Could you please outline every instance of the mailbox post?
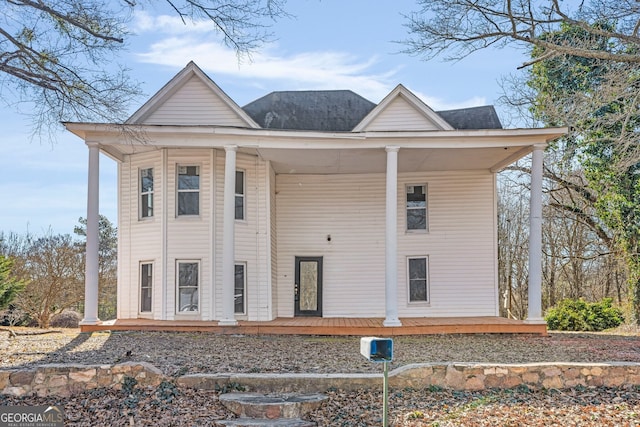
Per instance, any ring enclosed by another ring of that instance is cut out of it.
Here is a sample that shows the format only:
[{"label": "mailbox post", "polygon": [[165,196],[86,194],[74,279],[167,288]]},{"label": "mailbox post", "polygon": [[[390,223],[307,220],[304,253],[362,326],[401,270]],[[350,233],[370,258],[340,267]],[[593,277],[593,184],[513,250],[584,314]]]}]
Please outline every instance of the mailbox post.
[{"label": "mailbox post", "polygon": [[392,338],[363,337],[360,344],[360,351],[362,355],[372,362],[379,363],[383,363],[383,426],[388,427],[388,362],[391,362],[393,358],[393,342]]}]

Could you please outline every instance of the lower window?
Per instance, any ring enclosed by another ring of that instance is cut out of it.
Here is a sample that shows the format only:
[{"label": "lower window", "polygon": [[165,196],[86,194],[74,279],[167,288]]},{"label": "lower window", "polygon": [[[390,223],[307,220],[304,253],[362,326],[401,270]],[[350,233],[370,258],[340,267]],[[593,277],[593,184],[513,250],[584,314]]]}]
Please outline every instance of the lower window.
[{"label": "lower window", "polygon": [[429,302],[428,275],[428,257],[424,257],[416,257],[408,258],[408,270],[409,302]]},{"label": "lower window", "polygon": [[177,266],[178,303],[177,308],[177,312],[195,312],[199,311],[199,261],[178,261]]},{"label": "lower window", "polygon": [[234,298],[234,314],[246,314],[246,264],[235,264],[235,275]]},{"label": "lower window", "polygon": [[140,263],[140,313],[152,312],[152,290],[153,268],[153,263]]}]

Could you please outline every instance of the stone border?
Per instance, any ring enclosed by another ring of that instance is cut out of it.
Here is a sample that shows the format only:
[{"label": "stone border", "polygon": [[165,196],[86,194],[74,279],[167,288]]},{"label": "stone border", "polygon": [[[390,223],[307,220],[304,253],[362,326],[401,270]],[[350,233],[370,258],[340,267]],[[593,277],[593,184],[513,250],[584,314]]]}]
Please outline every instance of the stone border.
[{"label": "stone border", "polygon": [[[395,388],[429,388],[434,387],[457,390],[507,389],[523,386],[533,389],[564,389],[578,386],[589,387],[616,387],[624,385],[640,386],[640,363],[611,362],[607,363],[550,363],[528,364],[432,363],[407,365],[389,372],[389,385]],[[86,390],[102,387],[120,389],[127,377],[134,378],[140,386],[156,387],[163,381],[173,380],[149,363],[128,362],[115,365],[77,365],[55,364],[43,365],[29,369],[0,370],[0,393],[15,396],[33,395],[44,396],[66,396]],[[320,393],[332,388],[348,390],[363,388],[380,388],[382,383],[382,374],[357,374],[188,374],[175,379],[177,386],[201,389],[239,389],[267,393]]]},{"label": "stone border", "polygon": [[148,363],[127,362],[115,365],[46,364],[30,369],[0,370],[0,393],[15,396],[34,395],[43,396],[57,396],[66,397],[82,391],[98,388],[110,388],[121,389],[126,377],[134,378],[141,386],[157,386],[166,378],[159,369]]}]

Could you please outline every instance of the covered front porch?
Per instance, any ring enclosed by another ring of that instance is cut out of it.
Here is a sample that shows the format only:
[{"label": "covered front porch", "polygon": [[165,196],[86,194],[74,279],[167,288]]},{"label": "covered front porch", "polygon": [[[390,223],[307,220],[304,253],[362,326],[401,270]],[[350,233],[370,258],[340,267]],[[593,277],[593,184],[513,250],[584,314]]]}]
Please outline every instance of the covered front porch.
[{"label": "covered front porch", "polygon": [[338,318],[297,317],[293,318],[277,318],[271,321],[240,321],[234,326],[222,326],[216,321],[163,320],[141,319],[121,319],[89,325],[85,324],[81,325],[81,332],[108,331],[160,331],[205,332],[220,334],[271,335],[323,335],[346,336],[393,336],[443,334],[531,334],[547,336],[546,323],[534,323],[500,317],[444,317],[422,318],[400,318],[400,326],[384,326],[384,318]]}]

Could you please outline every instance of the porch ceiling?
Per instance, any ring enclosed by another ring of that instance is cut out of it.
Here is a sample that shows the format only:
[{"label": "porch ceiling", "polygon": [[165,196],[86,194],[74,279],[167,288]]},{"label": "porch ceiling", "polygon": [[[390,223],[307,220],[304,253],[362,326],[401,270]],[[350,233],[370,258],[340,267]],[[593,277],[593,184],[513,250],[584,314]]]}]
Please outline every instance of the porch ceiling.
[{"label": "porch ceiling", "polygon": [[[263,159],[270,161],[276,173],[283,174],[315,174],[362,173],[378,173],[386,171],[386,151],[382,148],[376,149],[336,149],[314,150],[280,149],[240,149],[249,153],[255,153]],[[431,171],[492,169],[502,164],[517,152],[521,156],[525,155],[531,150],[521,147],[493,147],[489,148],[466,148],[462,149],[452,148],[400,148],[398,155],[398,172]]]}]

